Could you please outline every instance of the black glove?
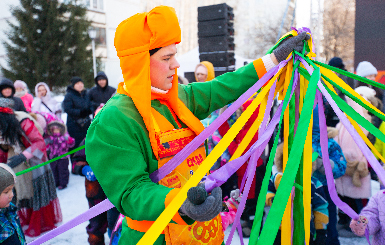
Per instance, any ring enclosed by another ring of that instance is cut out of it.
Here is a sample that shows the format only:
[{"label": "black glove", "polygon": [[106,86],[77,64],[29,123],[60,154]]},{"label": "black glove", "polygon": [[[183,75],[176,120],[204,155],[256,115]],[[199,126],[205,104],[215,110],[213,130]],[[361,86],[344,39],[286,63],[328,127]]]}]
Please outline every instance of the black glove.
[{"label": "black glove", "polygon": [[199,185],[196,187],[190,188],[188,191],[187,196],[188,200],[193,204],[195,205],[199,205],[203,203],[207,198],[208,194],[205,189],[204,186],[200,185]]},{"label": "black glove", "polygon": [[82,109],[80,112],[80,116],[79,114],[80,118],[84,118],[88,116],[90,113],[89,109]]},{"label": "black glove", "polygon": [[313,243],[310,244],[313,245],[323,245],[328,243],[326,243],[327,237],[327,230],[321,229],[317,229],[316,232],[316,238]]},{"label": "black glove", "polygon": [[[211,193],[202,203],[203,198],[204,200],[204,195],[202,191],[202,187],[198,186],[199,187],[194,187],[190,189],[188,193],[188,197],[182,205],[179,211],[180,215],[186,215],[192,219],[198,221],[205,222],[203,221],[208,221],[214,218],[221,212],[222,208],[222,190],[218,187],[214,188]],[[197,203],[201,202],[201,204],[193,204],[193,202]],[[194,200],[190,200],[191,197]]]},{"label": "black glove", "polygon": [[278,62],[280,62],[286,59],[290,53],[294,50],[298,51],[298,52],[302,53],[304,45],[303,39],[304,40],[308,40],[310,39],[310,35],[305,32],[303,32],[298,35],[294,37],[288,37],[279,44],[279,45],[273,52]]},{"label": "black glove", "polygon": [[7,165],[11,167],[12,168],[16,167],[27,160],[27,159],[24,154],[21,153],[21,154],[16,155],[8,159],[8,161]]}]

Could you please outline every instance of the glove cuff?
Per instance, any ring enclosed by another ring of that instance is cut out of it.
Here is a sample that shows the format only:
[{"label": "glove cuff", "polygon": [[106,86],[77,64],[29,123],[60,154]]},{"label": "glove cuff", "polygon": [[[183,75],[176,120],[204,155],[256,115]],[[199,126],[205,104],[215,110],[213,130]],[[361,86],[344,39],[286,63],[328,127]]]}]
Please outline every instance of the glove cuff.
[{"label": "glove cuff", "polygon": [[264,64],[266,71],[267,72],[274,67],[275,67],[275,65],[271,58],[270,54],[268,54],[266,55],[261,58]]}]

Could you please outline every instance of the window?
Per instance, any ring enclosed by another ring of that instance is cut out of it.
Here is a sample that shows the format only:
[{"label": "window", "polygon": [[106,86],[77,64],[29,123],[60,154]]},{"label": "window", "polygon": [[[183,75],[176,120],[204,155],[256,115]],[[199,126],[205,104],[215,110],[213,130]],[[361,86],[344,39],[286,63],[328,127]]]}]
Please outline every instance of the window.
[{"label": "window", "polygon": [[95,27],[96,33],[95,44],[98,45],[106,46],[106,29],[104,28]]},{"label": "window", "polygon": [[84,4],[85,4],[87,8],[94,10],[103,10],[103,0],[84,0]]}]

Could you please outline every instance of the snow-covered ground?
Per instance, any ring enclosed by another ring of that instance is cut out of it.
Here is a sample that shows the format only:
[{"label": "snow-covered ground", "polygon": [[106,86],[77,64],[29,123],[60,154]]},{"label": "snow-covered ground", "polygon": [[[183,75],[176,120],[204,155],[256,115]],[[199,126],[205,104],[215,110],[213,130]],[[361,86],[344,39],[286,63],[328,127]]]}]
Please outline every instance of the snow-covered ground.
[{"label": "snow-covered ground", "polygon": [[[88,209],[88,203],[85,196],[84,177],[70,174],[70,179],[68,187],[63,190],[58,190],[58,195],[63,215],[63,221],[60,225],[65,223],[74,218]],[[77,245],[88,244],[87,240],[88,236],[85,229],[88,223],[86,222],[64,233],[45,243],[47,245]],[[366,245],[368,244],[365,238],[356,237],[354,238],[340,238],[341,245]],[[231,244],[234,245],[241,245],[240,240],[236,231]],[[379,189],[379,183],[375,181],[372,181],[372,194],[376,193]],[[227,241],[231,226],[225,231],[225,241]],[[36,238],[26,237],[27,243],[32,241]],[[109,239],[106,233],[105,238],[106,244],[109,244]],[[245,237],[244,244],[248,244],[249,239]]]}]

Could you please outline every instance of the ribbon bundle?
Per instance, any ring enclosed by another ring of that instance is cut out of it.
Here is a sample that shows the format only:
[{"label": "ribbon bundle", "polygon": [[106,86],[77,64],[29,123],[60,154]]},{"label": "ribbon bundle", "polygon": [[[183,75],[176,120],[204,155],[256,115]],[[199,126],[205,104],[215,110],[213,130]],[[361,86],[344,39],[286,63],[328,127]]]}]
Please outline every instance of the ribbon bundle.
[{"label": "ribbon bundle", "polygon": [[[329,192],[333,201],[341,210],[355,220],[359,215],[339,199],[336,191],[328,153],[327,132],[322,95],[328,101],[344,126],[345,126],[383,183],[385,183],[385,173],[370,149],[384,162],[385,161],[363,133],[359,125],[366,129],[381,141],[385,142],[385,135],[338,97],[334,87],[375,115],[385,121],[385,115],[365,100],[339,78],[332,70],[357,80],[385,89],[383,85],[327,65],[311,60],[315,55],[312,51],[312,39],[306,41],[303,53],[293,52],[288,58],[269,71],[188,145],[173,158],[150,176],[153,182],[157,182],[168,174],[187,157],[248,99],[258,92],[257,96],[204,161],[197,170],[138,243],[144,245],[153,244],[187,197],[187,191],[198,184],[214,163],[226,149],[256,109],[260,106],[259,115],[228,163],[207,177],[205,184],[207,192],[222,184],[250,158],[249,164],[242,181],[243,196],[238,208],[235,221],[226,244],[230,244],[235,230],[239,223],[254,176],[257,162],[252,160],[259,158],[273,134],[276,127],[280,130],[283,122],[284,150],[284,172],[272,206],[261,234],[260,230],[267,190],[278,142],[278,134],[274,140],[258,200],[254,221],[249,244],[272,244],[282,221],[282,242],[289,244],[309,244],[310,236],[311,202],[312,144],[313,109],[318,103],[321,148]],[[112,207],[111,203],[106,200],[75,219],[36,240],[32,244],[40,244],[63,232]],[[283,39],[304,32],[311,33],[308,27],[286,33],[268,53],[272,52]],[[282,102],[269,122],[269,118],[273,100],[276,96]],[[241,155],[257,131],[259,135],[258,139],[250,149]]]}]

